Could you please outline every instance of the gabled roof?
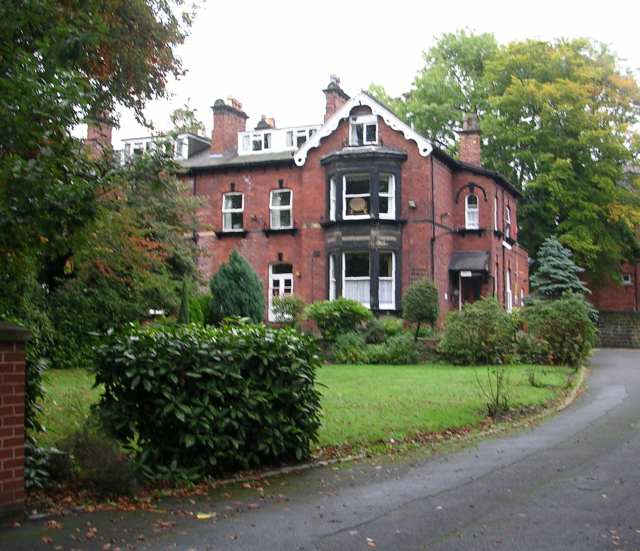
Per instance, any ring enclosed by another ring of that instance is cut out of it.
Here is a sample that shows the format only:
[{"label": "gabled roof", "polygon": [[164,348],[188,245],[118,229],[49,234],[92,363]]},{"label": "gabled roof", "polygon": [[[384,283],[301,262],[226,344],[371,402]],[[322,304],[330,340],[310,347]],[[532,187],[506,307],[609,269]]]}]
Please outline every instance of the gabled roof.
[{"label": "gabled roof", "polygon": [[323,125],[294,155],[295,163],[299,166],[303,166],[310,150],[319,146],[321,139],[326,137],[335,131],[342,120],[348,118],[349,114],[354,107],[363,106],[369,107],[374,115],[380,116],[389,127],[402,133],[407,140],[414,140],[421,156],[426,157],[430,154],[433,148],[430,142],[401,120],[385,106],[365,91],[363,91],[350,99],[327,120]]}]

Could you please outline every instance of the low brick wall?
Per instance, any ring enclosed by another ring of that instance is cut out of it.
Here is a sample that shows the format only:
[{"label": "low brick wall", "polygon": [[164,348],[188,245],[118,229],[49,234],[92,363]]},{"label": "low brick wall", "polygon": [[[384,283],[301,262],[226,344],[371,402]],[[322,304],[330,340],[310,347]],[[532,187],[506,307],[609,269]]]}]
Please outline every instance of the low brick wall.
[{"label": "low brick wall", "polygon": [[629,348],[640,348],[640,312],[630,312],[600,311],[599,324],[599,331],[600,347],[606,347]]},{"label": "low brick wall", "polygon": [[25,390],[26,378],[25,347],[29,333],[23,329],[0,321],[0,515],[23,508],[25,496],[24,471],[25,439]]}]

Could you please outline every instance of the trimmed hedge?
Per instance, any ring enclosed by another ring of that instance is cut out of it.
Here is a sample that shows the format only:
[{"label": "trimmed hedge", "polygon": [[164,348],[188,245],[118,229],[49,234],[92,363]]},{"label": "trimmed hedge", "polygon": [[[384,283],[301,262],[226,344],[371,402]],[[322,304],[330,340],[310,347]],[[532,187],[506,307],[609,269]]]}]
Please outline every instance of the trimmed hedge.
[{"label": "trimmed hedge", "polygon": [[106,431],[126,445],[136,442],[132,449],[145,474],[154,478],[193,477],[204,474],[307,458],[320,426],[320,396],[315,384],[315,372],[319,362],[313,339],[289,329],[269,329],[260,324],[237,323],[215,327],[204,327],[195,325],[148,327],[130,326],[126,333],[110,336],[98,351],[96,384],[104,384],[104,393],[97,408]]}]

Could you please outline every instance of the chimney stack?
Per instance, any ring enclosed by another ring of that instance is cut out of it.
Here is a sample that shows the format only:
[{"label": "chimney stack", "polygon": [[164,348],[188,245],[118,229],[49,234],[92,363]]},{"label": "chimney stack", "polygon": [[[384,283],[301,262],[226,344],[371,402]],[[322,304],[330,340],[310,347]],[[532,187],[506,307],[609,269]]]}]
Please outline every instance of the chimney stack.
[{"label": "chimney stack", "polygon": [[263,115],[262,114],[261,119],[258,123],[255,128],[255,130],[260,130],[275,129],[276,127],[274,118],[270,117],[265,116],[267,115]]},{"label": "chimney stack", "polygon": [[324,119],[325,122],[351,98],[340,88],[340,80],[336,75],[332,74],[330,77],[330,82],[326,89],[323,90],[326,100],[326,107]]},{"label": "chimney stack", "polygon": [[477,114],[466,114],[463,121],[463,128],[460,132],[459,156],[459,160],[472,165],[481,166],[481,145],[480,132]]},{"label": "chimney stack", "polygon": [[238,137],[238,133],[246,131],[246,121],[248,117],[242,109],[242,104],[235,98],[229,97],[226,102],[221,99],[217,99],[212,107],[213,115],[213,126],[211,146],[211,153],[218,154],[225,154],[233,151],[237,151]]},{"label": "chimney stack", "polygon": [[105,114],[87,119],[87,131],[86,144],[90,158],[96,159],[102,156],[106,150],[112,148],[112,131],[113,127],[111,122]]}]

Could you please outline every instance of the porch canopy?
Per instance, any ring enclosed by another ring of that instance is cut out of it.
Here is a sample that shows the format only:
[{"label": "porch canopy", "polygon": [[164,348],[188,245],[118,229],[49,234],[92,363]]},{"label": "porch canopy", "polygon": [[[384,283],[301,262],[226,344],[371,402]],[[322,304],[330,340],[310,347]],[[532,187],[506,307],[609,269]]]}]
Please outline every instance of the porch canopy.
[{"label": "porch canopy", "polygon": [[449,267],[450,272],[470,271],[474,273],[487,273],[489,268],[489,251],[458,251],[453,253]]}]

